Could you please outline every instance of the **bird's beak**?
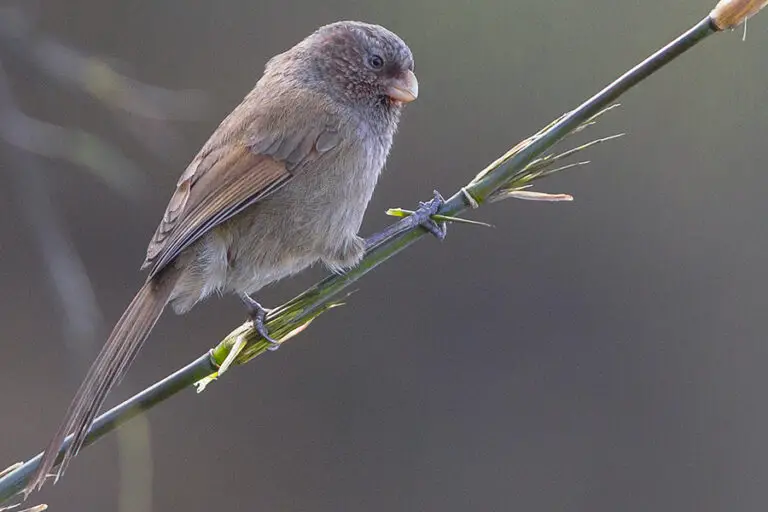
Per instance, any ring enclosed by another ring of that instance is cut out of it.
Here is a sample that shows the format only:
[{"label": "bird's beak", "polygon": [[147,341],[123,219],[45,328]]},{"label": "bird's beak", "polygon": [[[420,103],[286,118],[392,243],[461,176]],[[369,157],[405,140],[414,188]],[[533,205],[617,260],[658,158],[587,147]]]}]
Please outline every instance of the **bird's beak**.
[{"label": "bird's beak", "polygon": [[404,74],[392,81],[386,91],[386,94],[393,100],[405,103],[413,102],[418,96],[418,81],[414,73],[407,69]]}]

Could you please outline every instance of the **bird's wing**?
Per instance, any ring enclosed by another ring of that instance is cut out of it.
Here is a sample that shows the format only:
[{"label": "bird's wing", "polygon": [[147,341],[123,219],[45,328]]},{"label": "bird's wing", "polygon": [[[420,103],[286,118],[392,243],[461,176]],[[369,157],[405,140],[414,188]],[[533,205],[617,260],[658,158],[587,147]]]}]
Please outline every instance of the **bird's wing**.
[{"label": "bird's wing", "polygon": [[337,146],[341,140],[337,130],[330,123],[324,122],[314,126],[306,125],[295,128],[290,133],[282,134],[252,126],[247,130],[238,131],[246,134],[226,139],[213,137],[193,161],[180,179],[159,225],[148,247],[147,256],[142,268],[151,267],[149,278],[154,276],[190,245],[211,229],[284,186],[302,168],[304,163]]}]

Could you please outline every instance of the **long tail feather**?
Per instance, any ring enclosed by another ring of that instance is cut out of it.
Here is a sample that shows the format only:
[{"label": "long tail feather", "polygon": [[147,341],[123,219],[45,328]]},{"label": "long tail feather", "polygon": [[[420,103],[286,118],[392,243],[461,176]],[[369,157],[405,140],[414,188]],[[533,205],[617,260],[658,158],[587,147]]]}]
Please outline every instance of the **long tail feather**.
[{"label": "long tail feather", "polygon": [[[82,446],[89,428],[111,388],[117,384],[127,371],[161,314],[169,299],[177,279],[170,271],[155,277],[146,282],[136,295],[113,329],[107,341],[91,367],[71,403],[59,428],[44,452],[39,466],[27,485],[24,495],[42,487],[53,468],[59,464],[55,479],[59,478]],[[72,442],[62,451],[62,444],[69,433],[73,434]]]}]

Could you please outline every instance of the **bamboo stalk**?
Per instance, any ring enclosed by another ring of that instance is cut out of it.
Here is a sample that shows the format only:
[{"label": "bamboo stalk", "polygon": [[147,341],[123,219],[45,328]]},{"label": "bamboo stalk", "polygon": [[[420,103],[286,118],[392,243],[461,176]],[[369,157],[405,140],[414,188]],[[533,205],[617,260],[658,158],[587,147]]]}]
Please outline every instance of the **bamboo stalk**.
[{"label": "bamboo stalk", "polygon": [[[628,71],[602,90],[528,139],[524,140],[483,170],[472,180],[448,199],[438,213],[443,217],[454,217],[495,199],[513,197],[532,182],[564,168],[546,170],[560,157],[543,154],[568,135],[591,123],[595,117],[611,107],[619,96],[712,34],[738,25],[761,9],[768,1],[722,0],[709,15],[677,38]],[[270,333],[283,342],[301,331],[314,318],[336,304],[332,300],[353,283],[427,234],[407,217],[398,222],[399,232],[371,248],[358,266],[343,274],[329,276],[270,313],[266,323]],[[200,381],[209,382],[236,342],[245,342],[245,347],[235,359],[235,364],[242,364],[266,351],[268,344],[246,323],[233,331],[213,349],[185,367],[97,418],[86,439],[86,447],[138,414]],[[22,489],[39,462],[39,455],[0,477],[0,504],[12,497]],[[545,200],[546,194],[526,196]],[[587,144],[573,151],[584,149],[592,144]],[[564,195],[549,197],[564,199]]]}]

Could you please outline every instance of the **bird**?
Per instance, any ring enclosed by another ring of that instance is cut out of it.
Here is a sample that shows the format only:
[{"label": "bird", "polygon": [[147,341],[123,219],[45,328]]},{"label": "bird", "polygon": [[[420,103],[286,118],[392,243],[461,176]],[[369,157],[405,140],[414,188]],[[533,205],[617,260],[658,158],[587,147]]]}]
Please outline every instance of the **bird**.
[{"label": "bird", "polygon": [[[54,480],[59,478],[83,444],[89,428],[112,387],[125,375],[167,305],[181,315],[212,294],[234,293],[244,301],[256,330],[276,348],[280,342],[271,338],[263,322],[267,311],[251,295],[266,285],[296,273],[318,262],[337,272],[356,266],[368,246],[358,233],[366,209],[391,148],[403,107],[418,97],[418,86],[411,49],[399,36],[382,26],[356,21],[340,21],[321,27],[291,48],[269,59],[256,85],[214,131],[180,177],[149,245],[142,268],[149,271],[145,282],[118,321],[84,379],[23,494],[41,488],[61,458]],[[441,238],[445,230],[429,217],[440,208],[441,197],[421,205],[417,222]],[[73,435],[71,443],[58,455],[67,434]]]}]

